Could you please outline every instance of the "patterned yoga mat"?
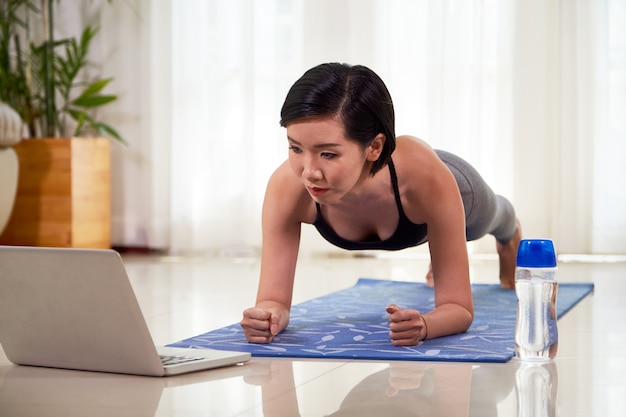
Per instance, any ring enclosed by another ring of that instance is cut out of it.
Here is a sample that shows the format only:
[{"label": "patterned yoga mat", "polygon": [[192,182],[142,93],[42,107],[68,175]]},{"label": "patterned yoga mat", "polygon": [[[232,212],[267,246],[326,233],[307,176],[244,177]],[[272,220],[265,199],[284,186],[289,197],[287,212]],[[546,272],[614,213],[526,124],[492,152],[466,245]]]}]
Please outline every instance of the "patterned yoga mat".
[{"label": "patterned yoga mat", "polygon": [[[466,333],[424,341],[414,347],[397,347],[390,344],[388,315],[384,309],[392,302],[403,308],[414,308],[426,313],[434,308],[434,291],[421,283],[415,283],[362,278],[352,287],[293,306],[288,328],[277,336],[271,344],[251,344],[247,342],[240,326],[235,324],[175,343],[169,346],[207,348],[250,352],[253,356],[262,357],[318,358],[347,359],[456,361],[461,362],[506,362],[514,356],[514,333],[517,303],[515,291],[503,290],[497,284],[472,284],[475,314],[471,328]],[[561,283],[558,288],[557,303],[557,318],[561,317],[593,290],[593,284],[575,284]]]}]

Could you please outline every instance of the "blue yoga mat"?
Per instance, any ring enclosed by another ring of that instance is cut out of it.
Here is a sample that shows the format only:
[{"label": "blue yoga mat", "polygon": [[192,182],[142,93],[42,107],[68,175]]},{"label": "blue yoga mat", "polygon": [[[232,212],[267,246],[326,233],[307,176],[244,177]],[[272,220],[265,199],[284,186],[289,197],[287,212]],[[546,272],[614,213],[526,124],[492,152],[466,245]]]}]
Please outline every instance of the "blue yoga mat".
[{"label": "blue yoga mat", "polygon": [[[247,342],[240,326],[235,324],[169,345],[177,347],[208,348],[250,352],[253,356],[262,357],[319,358],[381,360],[417,360],[471,362],[506,362],[514,356],[514,333],[517,303],[514,291],[500,289],[498,284],[472,284],[475,313],[475,317],[471,328],[465,333],[424,341],[414,347],[397,347],[390,344],[388,315],[384,309],[392,302],[403,308],[414,308],[426,313],[434,308],[434,290],[421,283],[415,283],[362,278],[352,287],[292,306],[289,327],[277,336],[271,344],[251,344]],[[594,289],[592,284],[571,284],[561,283],[558,288],[557,303],[557,318],[561,317]]]}]

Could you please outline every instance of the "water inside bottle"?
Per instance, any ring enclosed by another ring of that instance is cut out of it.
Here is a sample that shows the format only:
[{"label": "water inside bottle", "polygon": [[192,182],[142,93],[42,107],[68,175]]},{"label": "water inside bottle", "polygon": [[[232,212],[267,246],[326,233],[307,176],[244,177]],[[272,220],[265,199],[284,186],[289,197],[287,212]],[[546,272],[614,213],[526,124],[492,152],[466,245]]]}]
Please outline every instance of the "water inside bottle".
[{"label": "water inside bottle", "polygon": [[515,336],[516,352],[517,356],[522,359],[546,360],[555,357],[558,341],[556,309],[557,282],[543,279],[531,279],[517,280],[516,285],[516,290],[518,301],[517,323]]}]

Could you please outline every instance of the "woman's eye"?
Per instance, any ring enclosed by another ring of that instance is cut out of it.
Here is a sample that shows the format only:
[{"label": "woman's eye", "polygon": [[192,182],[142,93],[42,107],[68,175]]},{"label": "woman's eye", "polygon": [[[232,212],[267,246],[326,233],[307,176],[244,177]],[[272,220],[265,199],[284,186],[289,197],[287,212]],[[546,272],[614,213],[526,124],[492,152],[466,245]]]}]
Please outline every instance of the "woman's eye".
[{"label": "woman's eye", "polygon": [[321,154],[322,157],[327,159],[331,159],[337,156],[336,154],[332,153],[325,152]]},{"label": "woman's eye", "polygon": [[288,149],[293,152],[296,153],[300,153],[301,151],[301,149],[296,146],[292,145],[290,145]]}]

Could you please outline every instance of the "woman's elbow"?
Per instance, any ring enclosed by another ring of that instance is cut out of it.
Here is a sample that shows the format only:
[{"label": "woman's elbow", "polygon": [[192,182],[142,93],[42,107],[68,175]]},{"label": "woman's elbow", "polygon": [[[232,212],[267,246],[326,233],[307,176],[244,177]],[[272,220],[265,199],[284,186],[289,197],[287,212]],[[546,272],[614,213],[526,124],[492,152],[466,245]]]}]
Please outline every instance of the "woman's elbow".
[{"label": "woman's elbow", "polygon": [[473,308],[468,308],[470,309],[465,309],[461,322],[463,323],[461,327],[463,328],[462,332],[464,332],[468,330],[471,326],[474,318],[474,313]]}]

